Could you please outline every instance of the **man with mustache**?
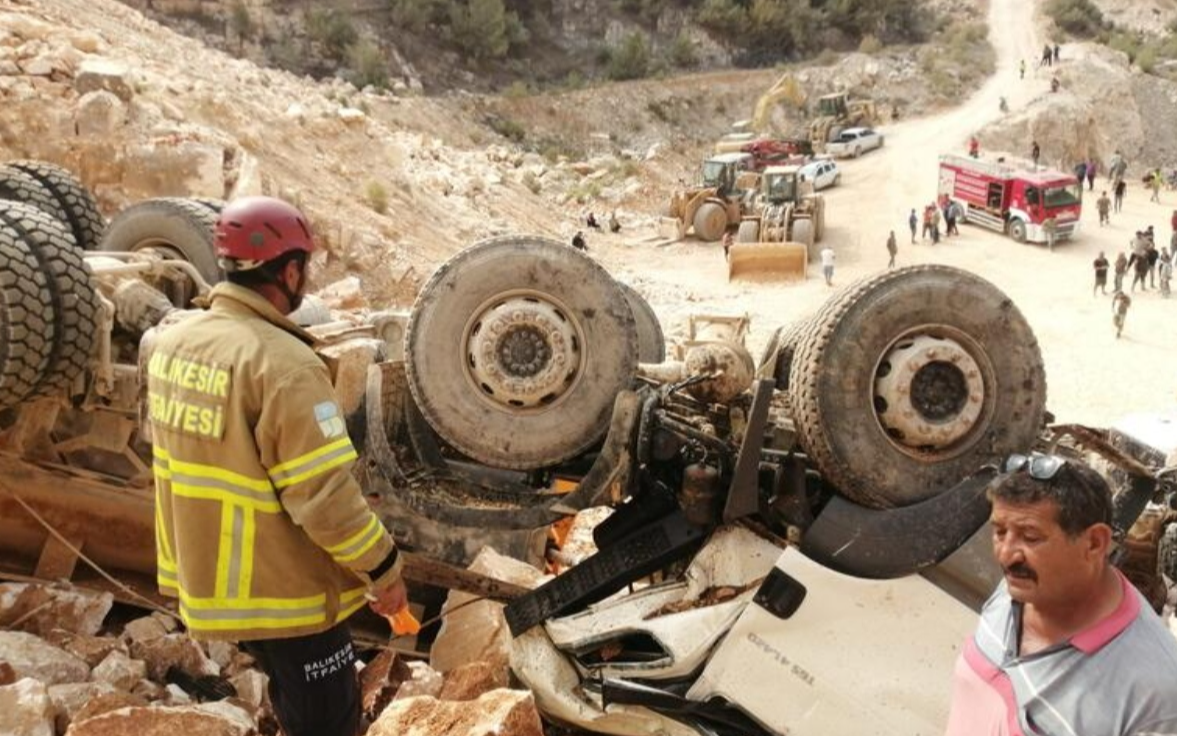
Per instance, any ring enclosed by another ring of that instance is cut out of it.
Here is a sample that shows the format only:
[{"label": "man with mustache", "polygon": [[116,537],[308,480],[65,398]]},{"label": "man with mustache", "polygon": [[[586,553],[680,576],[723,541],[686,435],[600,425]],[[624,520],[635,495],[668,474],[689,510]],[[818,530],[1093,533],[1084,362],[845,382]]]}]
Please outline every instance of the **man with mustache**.
[{"label": "man with mustache", "polygon": [[984,606],[976,633],[967,641],[955,669],[947,736],[1165,736],[1177,734],[1177,641],[1126,578],[1108,562],[1113,542],[1111,493],[1101,475],[1079,462],[1054,455],[1012,456],[989,490],[994,555],[1006,578]]}]

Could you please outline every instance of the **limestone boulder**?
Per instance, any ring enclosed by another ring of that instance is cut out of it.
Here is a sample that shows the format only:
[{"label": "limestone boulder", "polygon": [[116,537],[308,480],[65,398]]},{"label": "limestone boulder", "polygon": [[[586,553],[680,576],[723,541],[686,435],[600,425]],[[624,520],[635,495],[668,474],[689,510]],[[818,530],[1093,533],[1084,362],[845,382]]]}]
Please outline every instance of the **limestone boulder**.
[{"label": "limestone boulder", "polygon": [[25,678],[13,684],[0,687],[0,734],[7,736],[54,736],[54,723],[52,706],[45,685],[33,679]]},{"label": "limestone boulder", "polygon": [[269,707],[268,692],[268,676],[259,671],[250,669],[242,671],[231,677],[229,681],[237,693],[237,698],[252,707],[255,711],[261,709]]},{"label": "limestone boulder", "polygon": [[217,664],[207,657],[199,644],[185,635],[176,633],[145,641],[131,642],[131,657],[145,661],[150,679],[161,682],[165,680],[168,669],[175,667],[193,677],[216,676],[220,674],[220,669]]},{"label": "limestone boulder", "polygon": [[509,661],[479,661],[465,664],[445,673],[443,686],[438,696],[439,700],[462,701],[476,700],[484,694],[494,690],[506,688],[509,684]]},{"label": "limestone boulder", "polygon": [[76,712],[73,721],[79,723],[111,712],[130,707],[143,707],[148,705],[148,701],[140,696],[127,692],[116,690],[117,691],[100,694],[90,699]]},{"label": "limestone boulder", "polygon": [[122,63],[102,58],[91,58],[82,62],[77,71],[74,80],[74,87],[79,94],[84,95],[90,92],[104,90],[114,94],[125,103],[135,96],[132,71]]},{"label": "limestone boulder", "polygon": [[387,707],[403,683],[412,678],[412,672],[408,665],[392,650],[384,650],[371,661],[360,673],[361,697],[363,712],[371,720],[376,718]]},{"label": "limestone boulder", "polygon": [[118,692],[117,688],[105,682],[88,682],[53,685],[47,688],[52,707],[57,733],[64,733],[76,716],[88,702],[103,695],[113,694]]},{"label": "limestone boulder", "polygon": [[244,710],[233,706],[218,703],[199,706],[165,707],[127,707],[75,722],[70,728],[66,736],[225,736],[247,736],[255,731],[255,724]]},{"label": "limestone boulder", "polygon": [[127,106],[114,94],[104,89],[84,94],[78,101],[75,113],[75,125],[78,135],[85,138],[97,138],[111,136],[126,124],[127,116]]},{"label": "limestone boulder", "polygon": [[[471,662],[493,662],[502,664],[506,674],[506,663],[509,659],[511,637],[503,613],[503,604],[487,600],[464,605],[476,596],[467,593],[451,592],[446,599],[445,610],[454,611],[444,619],[430,654],[430,663],[433,668],[444,673]],[[538,586],[546,579],[543,573],[528,564],[500,554],[491,548],[483,548],[469,566],[470,570],[498,579],[531,588]]]},{"label": "limestone boulder", "polygon": [[131,643],[142,643],[162,638],[171,632],[158,617],[152,616],[146,616],[141,618],[133,620],[125,625],[123,632],[124,639]]},{"label": "limestone boulder", "polygon": [[0,588],[0,627],[9,628],[19,620],[18,630],[44,636],[54,629],[60,629],[73,634],[93,635],[98,632],[113,603],[113,597],[109,592],[97,593],[72,588],[20,583],[1,583]]},{"label": "limestone boulder", "polygon": [[128,653],[127,647],[118,639],[113,637],[99,636],[69,635],[59,631],[54,631],[47,636],[46,640],[83,660],[91,668],[96,667],[113,652]]},{"label": "limestone boulder", "polygon": [[120,690],[129,691],[141,680],[145,678],[147,673],[146,663],[140,660],[132,659],[120,651],[112,651],[92,672],[92,679],[97,682],[105,682]]},{"label": "limestone boulder", "polygon": [[473,701],[442,701],[427,697],[417,697],[394,701],[381,715],[368,731],[369,736],[497,736],[543,736],[542,724],[531,693],[513,690],[494,690]]},{"label": "limestone boulder", "polygon": [[402,682],[393,699],[398,700],[424,696],[435,698],[439,695],[444,684],[444,677],[425,662],[407,662],[410,674],[410,678]]},{"label": "limestone boulder", "polygon": [[23,632],[0,631],[0,661],[7,662],[19,678],[33,678],[46,685],[88,681],[90,674],[90,667],[81,659],[30,634]]}]

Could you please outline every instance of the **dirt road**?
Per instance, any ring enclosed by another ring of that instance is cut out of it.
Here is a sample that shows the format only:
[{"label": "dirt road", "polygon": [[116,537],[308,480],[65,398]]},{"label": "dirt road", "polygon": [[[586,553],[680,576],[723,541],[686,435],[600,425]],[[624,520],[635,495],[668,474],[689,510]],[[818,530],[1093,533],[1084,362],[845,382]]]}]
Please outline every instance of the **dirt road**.
[{"label": "dirt road", "polygon": [[[1174,409],[1177,391],[1168,368],[1177,357],[1173,324],[1177,311],[1177,299],[1163,300],[1155,290],[1134,297],[1123,338],[1114,338],[1109,297],[1092,297],[1092,261],[1102,249],[1111,261],[1136,230],[1154,224],[1160,244],[1168,242],[1170,213],[1177,205],[1177,192],[1162,192],[1160,204],[1148,203],[1148,192],[1130,180],[1124,212],[1113,217],[1111,227],[1100,228],[1090,196],[1078,238],[1049,252],[1042,246],[1020,244],[974,226],[964,226],[960,238],[910,245],[906,220],[909,210],[934,200],[939,154],[964,151],[969,135],[1000,115],[999,100],[1003,94],[1014,110],[1047,91],[1049,76],[1035,69],[1042,43],[1033,4],[1017,0],[992,0],[989,12],[990,38],[997,52],[997,71],[991,79],[962,106],[940,115],[885,126],[886,146],[857,160],[843,162],[843,184],[827,192],[827,239],[837,253],[836,286],[883,269],[887,261],[885,243],[889,229],[894,229],[900,242],[899,264],[943,263],[974,271],[1001,287],[1027,316],[1042,346],[1049,386],[1048,407],[1061,420],[1106,425],[1131,412]],[[815,309],[829,294],[813,264],[805,284],[726,282],[726,265],[718,246],[687,242],[658,247],[643,239],[605,239],[594,253],[617,275],[633,284],[650,300],[670,335],[681,329],[688,312],[747,313],[753,318],[751,345],[756,353],[773,329]],[[1027,61],[1027,79],[1018,79],[1018,60]],[[1067,46],[1062,49],[1063,62],[1081,50]]]}]

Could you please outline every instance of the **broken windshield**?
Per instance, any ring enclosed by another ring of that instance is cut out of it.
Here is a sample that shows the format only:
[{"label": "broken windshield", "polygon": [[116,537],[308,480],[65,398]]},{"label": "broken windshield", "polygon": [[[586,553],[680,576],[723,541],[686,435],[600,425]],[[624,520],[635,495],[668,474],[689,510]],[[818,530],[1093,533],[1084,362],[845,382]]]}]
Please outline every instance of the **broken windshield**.
[{"label": "broken windshield", "polygon": [[1081,201],[1080,185],[1078,183],[1068,186],[1055,186],[1045,188],[1044,195],[1044,203],[1047,208],[1052,208],[1070,206],[1079,204]]}]

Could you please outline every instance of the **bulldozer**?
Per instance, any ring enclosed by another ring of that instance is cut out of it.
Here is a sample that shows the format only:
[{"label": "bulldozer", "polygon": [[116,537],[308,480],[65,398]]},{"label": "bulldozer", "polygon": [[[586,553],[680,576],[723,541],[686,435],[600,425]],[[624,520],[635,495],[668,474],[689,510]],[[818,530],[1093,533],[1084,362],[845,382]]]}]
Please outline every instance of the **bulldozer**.
[{"label": "bulldozer", "polygon": [[753,155],[745,152],[717,154],[703,161],[700,185],[676,190],[672,196],[659,223],[659,234],[666,239],[682,240],[689,232],[701,241],[717,242],[730,227],[739,223],[753,197],[759,180]]},{"label": "bulldozer", "polygon": [[844,128],[859,126],[873,126],[879,124],[880,120],[875,103],[870,100],[849,100],[845,91],[822,96],[818,99],[817,114],[809,123],[809,138],[815,149],[824,150],[825,144],[835,139]]},{"label": "bulldozer", "polygon": [[825,219],[824,197],[814,193],[812,183],[804,180],[797,166],[768,167],[761,178],[761,188],[757,195],[754,212],[744,217],[740,223],[736,240],[727,253],[729,280],[752,274],[774,274],[789,279],[805,279],[811,248],[824,237]]}]

